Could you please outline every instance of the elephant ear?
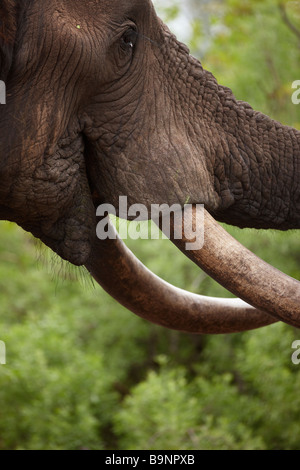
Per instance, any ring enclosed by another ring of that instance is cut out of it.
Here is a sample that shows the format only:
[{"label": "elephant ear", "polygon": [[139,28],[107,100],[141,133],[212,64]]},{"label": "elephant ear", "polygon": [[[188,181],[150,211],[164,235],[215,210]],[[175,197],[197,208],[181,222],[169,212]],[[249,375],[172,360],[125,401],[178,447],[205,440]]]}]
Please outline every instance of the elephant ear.
[{"label": "elephant ear", "polygon": [[0,80],[6,81],[6,79],[12,64],[14,47],[16,35],[17,27],[17,0],[1,0],[0,5]]}]

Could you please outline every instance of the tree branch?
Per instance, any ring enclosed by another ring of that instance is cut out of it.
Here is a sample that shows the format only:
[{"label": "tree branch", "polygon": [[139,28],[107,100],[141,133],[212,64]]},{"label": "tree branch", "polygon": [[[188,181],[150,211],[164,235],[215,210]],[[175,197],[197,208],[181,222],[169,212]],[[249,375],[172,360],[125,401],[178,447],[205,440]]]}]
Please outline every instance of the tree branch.
[{"label": "tree branch", "polygon": [[281,15],[284,22],[288,27],[297,37],[300,41],[300,30],[292,23],[287,14],[286,8],[284,4],[282,3],[280,3],[278,4]]}]

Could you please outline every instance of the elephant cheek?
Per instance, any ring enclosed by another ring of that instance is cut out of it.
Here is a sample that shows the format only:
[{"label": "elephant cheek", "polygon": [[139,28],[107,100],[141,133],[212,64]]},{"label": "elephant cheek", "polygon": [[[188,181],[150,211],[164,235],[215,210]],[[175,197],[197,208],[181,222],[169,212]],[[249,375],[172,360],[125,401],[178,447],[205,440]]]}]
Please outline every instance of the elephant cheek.
[{"label": "elephant cheek", "polygon": [[[33,173],[30,180],[25,177],[22,181],[23,187],[29,188],[25,197],[18,201],[18,224],[38,238],[62,258],[75,265],[83,265],[90,253],[90,248],[96,236],[96,214],[86,173],[82,142],[78,141],[64,149],[59,144],[52,154],[44,158],[41,164]],[[21,191],[16,191],[20,197]]]},{"label": "elephant cheek", "polygon": [[[94,207],[91,197],[90,190],[84,169],[81,170],[80,176],[74,184],[70,199],[67,200],[59,218],[54,223],[46,221],[41,224],[42,235],[41,239],[62,258],[75,265],[83,265],[90,253],[91,247],[96,236],[96,216]],[[48,242],[45,241],[44,237],[48,239]]]},{"label": "elephant cheek", "polygon": [[41,227],[42,231],[41,240],[62,258],[77,266],[83,265],[90,254],[91,246],[96,235],[95,229],[96,223],[94,215],[94,208],[89,195],[85,195],[79,191],[74,200],[74,204],[70,206],[63,216],[54,223],[44,223]]}]

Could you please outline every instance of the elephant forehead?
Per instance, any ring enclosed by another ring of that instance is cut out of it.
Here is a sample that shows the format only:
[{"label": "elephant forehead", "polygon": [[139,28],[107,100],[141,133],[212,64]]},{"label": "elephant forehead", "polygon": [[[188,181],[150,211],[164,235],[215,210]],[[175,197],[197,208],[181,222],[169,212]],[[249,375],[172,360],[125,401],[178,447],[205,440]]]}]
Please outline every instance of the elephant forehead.
[{"label": "elephant forehead", "polygon": [[77,19],[90,17],[88,18],[92,21],[98,21],[102,19],[104,24],[108,24],[112,21],[124,20],[129,17],[133,18],[141,14],[149,13],[150,8],[154,11],[152,3],[150,0],[85,0],[81,1],[73,0],[62,1],[56,2],[56,8],[63,10],[67,9],[72,14],[78,14],[82,15]]}]

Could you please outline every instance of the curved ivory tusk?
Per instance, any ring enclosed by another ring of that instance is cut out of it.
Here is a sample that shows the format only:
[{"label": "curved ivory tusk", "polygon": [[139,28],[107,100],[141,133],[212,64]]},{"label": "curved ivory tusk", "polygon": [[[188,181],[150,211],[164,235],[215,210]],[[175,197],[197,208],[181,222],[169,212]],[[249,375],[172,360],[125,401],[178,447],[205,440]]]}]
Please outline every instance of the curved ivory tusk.
[{"label": "curved ivory tusk", "polygon": [[[230,235],[215,221],[211,215],[200,206],[185,206],[185,216],[193,218],[193,224],[188,227],[181,240],[171,240],[180,250],[220,284],[239,297],[256,308],[264,311],[278,319],[299,328],[300,324],[300,282],[292,278],[266,263],[243,246]],[[204,232],[205,242],[202,250],[192,251],[186,251],[186,243],[196,238],[193,230],[196,226],[196,217],[200,218],[196,211],[204,210]],[[174,230],[180,229],[184,232],[184,224],[180,227],[176,226],[176,218],[174,218]]]},{"label": "curved ivory tusk", "polygon": [[[113,297],[124,306],[139,316],[151,322],[165,327],[190,333],[207,334],[217,334],[232,333],[254,329],[274,323],[275,319],[261,311],[255,309],[238,299],[215,299],[190,293],[175,287],[162,280],[146,268],[133,254],[126,246],[117,235],[116,239],[97,240],[90,257],[85,266],[97,282]],[[110,230],[115,230],[112,226]]]}]

